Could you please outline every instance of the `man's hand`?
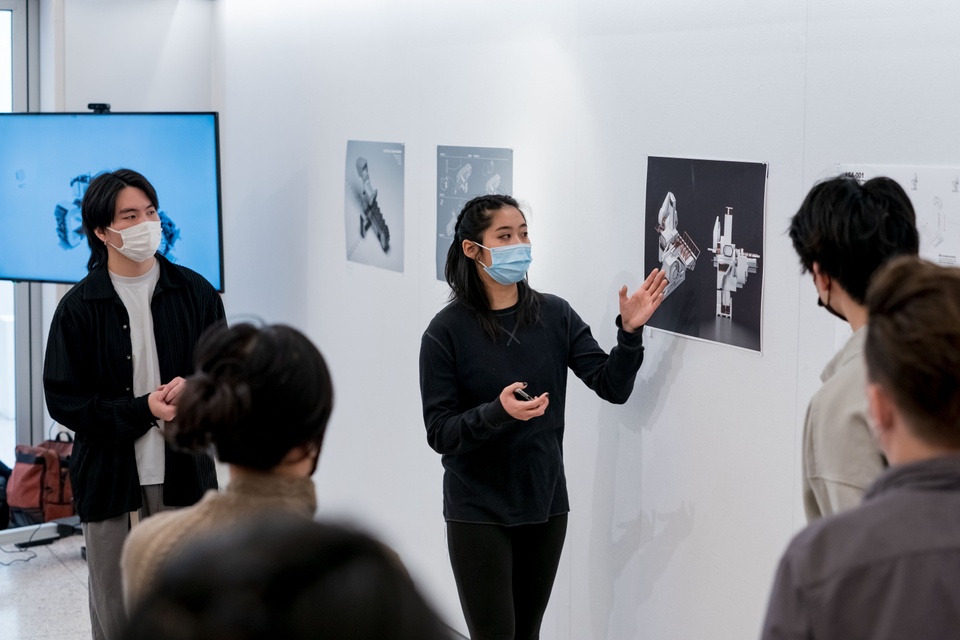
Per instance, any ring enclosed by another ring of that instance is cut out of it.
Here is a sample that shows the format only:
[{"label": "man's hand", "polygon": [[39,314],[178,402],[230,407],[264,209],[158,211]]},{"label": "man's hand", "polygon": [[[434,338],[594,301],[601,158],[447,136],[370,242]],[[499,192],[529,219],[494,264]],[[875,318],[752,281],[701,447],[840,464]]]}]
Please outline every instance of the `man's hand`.
[{"label": "man's hand", "polygon": [[167,404],[176,405],[179,397],[186,384],[186,380],[179,376],[174,378],[169,382],[158,387],[157,392],[160,394],[158,399]]},{"label": "man's hand", "polygon": [[148,404],[150,411],[155,418],[166,421],[172,421],[176,416],[176,409],[175,405],[165,402],[162,398],[163,391],[159,390],[152,392],[148,396]]}]

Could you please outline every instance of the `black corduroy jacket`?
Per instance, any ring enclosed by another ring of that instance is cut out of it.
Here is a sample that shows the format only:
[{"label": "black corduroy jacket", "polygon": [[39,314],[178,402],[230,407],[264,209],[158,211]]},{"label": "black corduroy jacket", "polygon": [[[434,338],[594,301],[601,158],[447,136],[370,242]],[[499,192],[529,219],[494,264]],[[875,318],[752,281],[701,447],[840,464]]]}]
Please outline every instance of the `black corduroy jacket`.
[{"label": "black corduroy jacket", "polygon": [[[83,522],[105,520],[139,508],[142,502],[133,443],[157,421],[148,408],[147,396],[134,397],[132,351],[128,313],[112,284],[105,265],[92,270],[62,298],[51,322],[42,378],[50,417],[76,433],[70,468],[76,511]],[[203,277],[191,270],[171,263],[158,254],[160,274],[151,303],[161,379],[165,381],[192,373],[195,346],[203,330],[225,318],[221,297]],[[217,487],[214,465],[209,455],[178,452],[167,446],[165,467],[164,504],[182,507],[196,502],[207,489]]]}]

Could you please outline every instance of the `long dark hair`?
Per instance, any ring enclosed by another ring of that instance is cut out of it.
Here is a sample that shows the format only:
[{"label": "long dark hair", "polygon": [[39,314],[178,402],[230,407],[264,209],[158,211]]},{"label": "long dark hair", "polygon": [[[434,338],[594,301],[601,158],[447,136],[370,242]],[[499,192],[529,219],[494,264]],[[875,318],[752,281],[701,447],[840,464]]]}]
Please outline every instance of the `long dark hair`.
[{"label": "long dark hair", "polygon": [[[451,288],[450,300],[458,302],[477,315],[484,331],[493,341],[499,337],[501,329],[493,314],[487,292],[474,261],[464,254],[462,247],[463,239],[480,244],[483,240],[483,234],[490,226],[495,212],[508,206],[520,209],[518,202],[509,195],[485,195],[473,198],[465,204],[457,219],[454,238],[448,252],[445,268],[445,278]],[[518,284],[518,306],[517,315],[519,326],[535,326],[541,323],[542,294],[532,289],[525,276]]]}]

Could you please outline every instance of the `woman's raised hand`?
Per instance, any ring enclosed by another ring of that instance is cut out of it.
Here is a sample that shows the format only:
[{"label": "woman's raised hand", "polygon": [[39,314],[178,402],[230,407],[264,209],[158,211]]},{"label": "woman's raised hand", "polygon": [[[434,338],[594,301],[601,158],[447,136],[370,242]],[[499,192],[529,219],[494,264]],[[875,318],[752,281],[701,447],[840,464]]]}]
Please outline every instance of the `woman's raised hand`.
[{"label": "woman's raised hand", "polygon": [[623,286],[619,292],[619,301],[621,320],[624,331],[630,333],[635,331],[644,325],[663,301],[663,292],[667,286],[666,273],[659,269],[654,269],[642,284],[631,296],[627,296],[627,285]]}]

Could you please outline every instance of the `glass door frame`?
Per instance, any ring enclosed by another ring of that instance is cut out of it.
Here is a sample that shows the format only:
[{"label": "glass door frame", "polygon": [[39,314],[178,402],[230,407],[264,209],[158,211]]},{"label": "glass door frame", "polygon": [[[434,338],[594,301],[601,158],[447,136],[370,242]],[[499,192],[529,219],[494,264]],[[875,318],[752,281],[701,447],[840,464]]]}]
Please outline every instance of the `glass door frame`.
[{"label": "glass door frame", "polygon": [[[15,394],[16,442],[33,444],[44,439],[42,377],[42,350],[43,336],[41,296],[41,285],[33,283],[14,283],[14,340],[16,389]],[[0,0],[0,10],[12,10],[13,112],[39,111],[39,0]]]}]

